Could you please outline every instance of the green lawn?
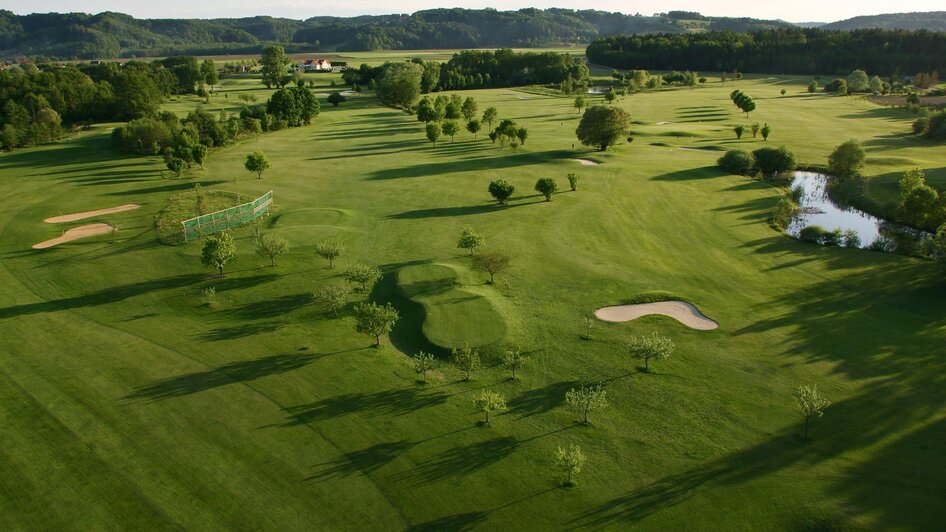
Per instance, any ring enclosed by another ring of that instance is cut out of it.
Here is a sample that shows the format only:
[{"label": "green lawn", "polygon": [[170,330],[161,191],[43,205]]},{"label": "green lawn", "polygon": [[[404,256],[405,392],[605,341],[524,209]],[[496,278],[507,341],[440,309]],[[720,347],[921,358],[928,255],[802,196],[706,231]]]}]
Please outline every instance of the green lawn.
[{"label": "green lawn", "polygon": [[[326,105],[311,127],[286,130],[214,151],[193,179],[170,179],[159,157],[127,157],[110,149],[110,125],[97,126],[60,143],[0,155],[0,192],[10,200],[0,215],[0,527],[7,529],[227,528],[380,530],[628,528],[653,529],[936,529],[945,521],[946,464],[939,449],[946,435],[945,283],[941,265],[897,255],[805,245],[772,231],[765,222],[779,195],[769,185],[719,172],[714,166],[720,148],[763,146],[762,138],[735,140],[733,125],[755,121],[774,127],[768,145],[788,145],[802,163],[823,164],[835,144],[857,138],[867,147],[871,194],[890,196],[899,172],[920,165],[936,186],[946,186],[946,150],[906,136],[912,116],[857,99],[805,95],[807,79],[755,77],[735,83],[634,95],[617,102],[634,117],[634,141],[597,154],[576,145],[573,100],[504,89],[465,92],[529,129],[528,143],[515,154],[464,133],[432,148],[415,118],[359,95],[337,108]],[[236,233],[240,257],[222,280],[200,265],[198,245],[170,246],[157,242],[153,219],[173,195],[192,190],[195,180],[207,191],[228,191],[254,197],[273,189],[277,211],[262,227],[293,244],[276,269],[254,254],[249,228]],[[350,300],[393,301],[403,317],[381,349],[354,331],[350,307],[335,318],[313,303],[311,294],[325,283],[340,283],[345,264],[377,264],[385,274],[373,291]],[[699,333],[663,316],[596,326],[587,342],[579,315],[650,292],[667,292],[690,301],[721,324],[716,331]],[[503,336],[485,351],[487,365],[468,382],[444,359],[428,386],[418,386],[409,356],[428,344],[427,304],[444,336]],[[59,235],[67,225],[41,222],[52,215],[133,203],[143,208],[107,217],[120,232],[34,252],[30,245]],[[507,286],[488,285],[455,243],[467,224],[486,237],[487,248],[513,255]],[[671,336],[679,348],[651,374],[641,373],[622,347],[631,335],[654,332]],[[563,404],[566,390],[585,382],[602,382],[611,405],[583,428]],[[833,403],[805,442],[791,393],[801,383],[816,383]],[[574,489],[560,489],[549,467],[554,449],[579,443],[589,460]],[[478,426],[472,400],[484,387],[503,393],[510,408],[487,428]],[[267,94],[250,77],[225,80],[207,108],[238,110],[240,93]],[[582,175],[578,192],[560,192],[548,203],[531,190],[536,178],[552,176],[565,191],[569,171]],[[513,346],[529,354],[529,363],[515,382],[497,364],[497,354]],[[428,279],[475,303],[457,311],[414,285]],[[322,239],[340,240],[347,251],[333,270],[313,253]],[[489,200],[486,185],[500,177],[518,188],[507,207]],[[242,167],[245,155],[265,151],[273,165],[261,181]],[[756,98],[758,109],[747,121],[728,100],[734,87]],[[215,286],[219,307],[206,307],[200,290]],[[183,114],[197,104],[185,97],[166,107]],[[502,320],[480,328],[471,321],[491,312]],[[586,167],[570,159],[590,156],[603,164]]]}]

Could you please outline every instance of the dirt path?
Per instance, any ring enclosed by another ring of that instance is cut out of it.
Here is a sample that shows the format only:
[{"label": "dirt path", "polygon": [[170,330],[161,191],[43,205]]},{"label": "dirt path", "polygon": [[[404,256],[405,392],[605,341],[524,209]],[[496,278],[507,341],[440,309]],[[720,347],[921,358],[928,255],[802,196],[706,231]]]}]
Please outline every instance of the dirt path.
[{"label": "dirt path", "polygon": [[103,234],[110,234],[113,230],[113,226],[105,223],[95,223],[72,228],[66,231],[62,236],[35,244],[31,247],[34,249],[46,249],[64,243],[75,240]]},{"label": "dirt path", "polygon": [[142,205],[132,203],[110,208],[103,209],[92,211],[88,211],[63,215],[48,218],[43,221],[47,223],[63,223],[76,221],[96,216],[118,213],[133,210],[138,208]]},{"label": "dirt path", "polygon": [[657,314],[670,317],[691,328],[698,330],[713,330],[719,327],[717,322],[704,316],[696,307],[686,301],[666,301],[662,302],[625,305],[605,307],[597,310],[594,315],[599,319],[609,322],[624,322],[634,320],[647,315]]}]

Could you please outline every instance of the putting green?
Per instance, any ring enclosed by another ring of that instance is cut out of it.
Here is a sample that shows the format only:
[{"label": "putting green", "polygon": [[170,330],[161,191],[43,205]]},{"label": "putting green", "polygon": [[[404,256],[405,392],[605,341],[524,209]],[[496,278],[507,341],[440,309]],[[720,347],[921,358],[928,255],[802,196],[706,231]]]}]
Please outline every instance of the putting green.
[{"label": "putting green", "polygon": [[426,311],[423,329],[423,333],[431,343],[439,347],[450,348],[461,347],[467,344],[474,347],[492,344],[502,339],[506,332],[506,325],[502,317],[486,298],[458,288],[456,272],[448,266],[437,264],[425,264],[402,268],[397,275],[398,285],[405,296],[423,305]]}]

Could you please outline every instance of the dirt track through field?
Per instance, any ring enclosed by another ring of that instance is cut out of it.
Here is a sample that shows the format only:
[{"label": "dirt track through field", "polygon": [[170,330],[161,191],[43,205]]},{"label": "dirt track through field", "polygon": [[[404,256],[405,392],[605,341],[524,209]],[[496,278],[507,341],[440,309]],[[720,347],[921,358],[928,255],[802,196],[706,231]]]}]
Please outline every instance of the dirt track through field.
[{"label": "dirt track through field", "polygon": [[686,301],[666,301],[652,303],[624,305],[599,308],[594,315],[599,319],[610,322],[622,322],[634,320],[647,315],[658,314],[670,317],[691,328],[698,330],[713,330],[718,328],[718,323],[702,314],[696,307]]},{"label": "dirt track through field", "polygon": [[132,203],[110,208],[103,209],[92,211],[88,211],[56,216],[45,219],[44,222],[49,223],[63,223],[76,221],[88,218],[102,215],[118,213],[133,210],[138,208],[142,205]]},{"label": "dirt track through field", "polygon": [[35,244],[31,247],[34,249],[46,249],[64,243],[75,240],[103,234],[110,234],[113,230],[113,226],[105,223],[95,223],[72,228],[66,231],[62,236]]}]

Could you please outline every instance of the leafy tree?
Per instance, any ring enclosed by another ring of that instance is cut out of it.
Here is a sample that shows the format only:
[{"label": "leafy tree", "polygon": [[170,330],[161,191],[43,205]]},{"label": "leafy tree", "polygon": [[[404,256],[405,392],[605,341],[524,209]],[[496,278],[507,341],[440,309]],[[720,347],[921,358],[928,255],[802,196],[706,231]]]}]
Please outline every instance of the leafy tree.
[{"label": "leafy tree", "polygon": [[219,76],[215,65],[213,59],[205,59],[201,65],[200,70],[204,83],[211,86],[211,92],[213,92],[215,85],[219,83]]},{"label": "leafy tree", "polygon": [[463,116],[467,122],[473,121],[478,112],[478,105],[476,101],[473,97],[467,97],[464,101],[462,105],[461,110]]},{"label": "leafy tree", "polygon": [[166,166],[175,176],[180,177],[187,168],[187,162],[181,158],[173,156],[168,156],[170,157],[165,157],[165,162]]},{"label": "leafy tree", "polygon": [[286,253],[289,249],[289,244],[287,240],[278,236],[264,235],[257,240],[257,244],[256,254],[261,257],[268,258],[271,260],[271,266],[276,268],[276,258]]},{"label": "leafy tree", "polygon": [[257,173],[258,179],[262,179],[262,173],[271,167],[269,160],[261,151],[255,151],[247,156],[244,166],[248,171]]},{"label": "leafy tree", "polygon": [[910,92],[906,97],[906,103],[912,105],[919,105],[920,101],[920,99],[919,95],[915,92]]},{"label": "leafy tree", "polygon": [[862,70],[855,70],[847,77],[847,84],[849,92],[866,92],[869,88],[869,79],[866,73]]},{"label": "leafy tree", "polygon": [[509,267],[511,261],[511,257],[503,252],[496,251],[486,252],[473,257],[472,266],[474,270],[485,272],[490,275],[490,279],[489,284],[494,284],[494,275],[501,272]]},{"label": "leafy tree", "polygon": [[413,359],[415,372],[421,375],[420,382],[427,383],[427,374],[434,368],[435,362],[435,357],[431,354],[420,351],[412,357]]},{"label": "leafy tree", "polygon": [[577,191],[577,187],[580,180],[580,175],[573,173],[568,173],[567,178],[571,191]]},{"label": "leafy tree", "polygon": [[586,107],[587,103],[587,99],[584,95],[580,95],[575,98],[573,107],[578,110],[578,114],[581,114],[582,110]]},{"label": "leafy tree", "polygon": [[336,259],[344,253],[344,248],[339,242],[333,241],[320,241],[315,244],[315,253],[322,258],[329,261],[329,269],[334,268],[334,260]]},{"label": "leafy tree", "polygon": [[819,418],[823,416],[824,410],[832,403],[820,395],[816,385],[802,385],[797,388],[795,394],[796,402],[798,409],[805,421],[804,437],[808,439],[810,420],[813,418]]},{"label": "leafy tree", "polygon": [[758,123],[753,123],[751,127],[753,138],[756,138],[758,133],[760,129],[760,127]]},{"label": "leafy tree", "polygon": [[783,89],[780,90],[780,94],[781,96],[785,96],[787,92],[787,90],[783,88]]},{"label": "leafy tree", "polygon": [[193,146],[191,152],[193,161],[197,164],[202,168],[208,154],[208,148],[202,144],[198,144]]},{"label": "leafy tree", "polygon": [[842,179],[845,179],[857,176],[865,164],[866,154],[858,141],[854,140],[849,140],[835,148],[828,160],[828,169],[829,173]]},{"label": "leafy tree", "polygon": [[591,106],[584,114],[576,131],[577,137],[582,144],[588,146],[597,146],[600,151],[605,151],[608,146],[612,145],[625,136],[630,125],[631,116],[619,107]]},{"label": "leafy tree", "polygon": [[737,136],[737,139],[741,139],[745,131],[745,127],[742,125],[738,125],[733,128],[733,130]]},{"label": "leafy tree", "polygon": [[818,85],[817,81],[812,80],[809,84],[807,88],[808,93],[810,94],[814,94],[818,89]]},{"label": "leafy tree", "polygon": [[361,303],[354,306],[354,314],[356,321],[355,328],[356,332],[374,336],[376,347],[381,345],[381,336],[391,331],[394,325],[399,320],[399,313],[389,302],[383,306],[372,303]]},{"label": "leafy tree", "polygon": [[333,106],[337,106],[341,103],[345,102],[346,100],[345,96],[338,91],[334,91],[327,97],[327,101],[333,105]]},{"label": "leafy tree", "polygon": [[648,336],[647,335],[634,337],[628,345],[628,352],[635,358],[645,361],[645,366],[644,371],[649,371],[649,361],[652,360],[658,361],[668,359],[675,348],[674,342],[671,339],[655,334]]},{"label": "leafy tree", "polygon": [[381,270],[374,266],[356,264],[348,267],[344,272],[344,277],[347,281],[360,284],[362,292],[367,291],[369,285],[372,285],[382,277]]},{"label": "leafy tree", "polygon": [[451,350],[453,361],[464,374],[464,380],[470,380],[472,373],[479,368],[481,364],[479,352],[468,345],[460,349],[455,348]]},{"label": "leafy tree", "polygon": [[502,394],[488,390],[483,390],[480,395],[480,396],[474,399],[474,404],[477,409],[485,413],[485,425],[490,425],[490,413],[494,411],[499,411],[506,410],[506,404]]},{"label": "leafy tree", "polygon": [[477,135],[481,128],[481,121],[474,119],[467,122],[466,127],[467,131],[468,131],[474,135],[475,139]]},{"label": "leafy tree", "polygon": [[418,98],[421,90],[422,67],[416,64],[403,62],[393,62],[385,64],[378,82],[377,95],[380,100],[387,105],[409,109]]},{"label": "leafy tree", "polygon": [[794,155],[784,147],[775,148],[765,147],[753,151],[753,156],[755,160],[755,168],[764,175],[770,175],[793,170],[796,165]]},{"label": "leafy tree", "polygon": [[617,95],[614,88],[612,87],[611,86],[604,96],[604,98],[610,105],[616,99]]},{"label": "leafy tree", "polygon": [[275,44],[266,46],[263,50],[261,61],[262,66],[261,70],[263,82],[267,88],[280,87],[284,86],[284,79],[290,60],[282,46]]},{"label": "leafy tree", "polygon": [[762,127],[761,131],[764,141],[767,141],[768,138],[772,130],[772,129],[767,123]]},{"label": "leafy tree", "polygon": [[498,118],[498,110],[494,107],[488,107],[483,114],[482,121],[487,123],[490,130],[492,130],[493,126],[493,122]]},{"label": "leafy tree", "polygon": [[208,237],[203,243],[201,261],[204,266],[217,268],[220,277],[224,277],[224,267],[236,260],[237,256],[236,251],[236,247],[232,235],[228,232],[223,232]]},{"label": "leafy tree", "polygon": [[477,247],[481,247],[485,245],[485,239],[481,236],[475,233],[471,227],[467,226],[461,230],[461,235],[458,241],[458,248],[463,249],[468,249],[471,256],[475,255],[475,250]]},{"label": "leafy tree", "polygon": [[451,144],[454,140],[455,135],[460,131],[460,127],[457,121],[453,120],[448,120],[443,123],[442,128],[443,134],[451,136]]},{"label": "leafy tree", "polygon": [[501,179],[499,180],[495,180],[490,183],[488,189],[489,194],[497,200],[502,206],[515,191],[515,186]]},{"label": "leafy tree", "polygon": [[583,424],[589,425],[589,421],[588,417],[590,413],[607,407],[608,404],[605,391],[598,385],[596,386],[583,386],[579,388],[573,388],[566,393],[565,400],[570,409],[583,416]]},{"label": "leafy tree", "polygon": [[511,371],[511,380],[517,380],[516,372],[524,367],[528,359],[518,350],[509,350],[504,354],[503,363],[504,368]]},{"label": "leafy tree", "polygon": [[553,460],[554,468],[562,474],[563,478],[563,484],[566,488],[574,486],[573,477],[580,473],[583,467],[586,462],[586,458],[578,445],[572,444],[567,447],[558,447],[553,456]]},{"label": "leafy tree", "polygon": [[841,96],[847,95],[849,91],[848,85],[846,80],[838,78],[828,83],[824,88],[825,92],[832,93]]},{"label": "leafy tree", "polygon": [[875,75],[870,79],[868,88],[870,92],[875,93],[885,93],[886,91],[884,87],[884,84],[880,77]]},{"label": "leafy tree", "polygon": [[516,132],[516,136],[519,140],[522,146],[523,145],[524,145],[526,140],[528,136],[528,130],[525,128],[519,128]]},{"label": "leafy tree", "polygon": [[447,104],[444,110],[444,117],[448,120],[452,121],[460,119],[462,116],[462,103],[450,100]]},{"label": "leafy tree", "polygon": [[431,122],[426,125],[426,138],[432,143],[433,147],[436,147],[436,143],[439,138],[441,134],[441,127],[439,123]]},{"label": "leafy tree", "polygon": [[536,181],[534,189],[545,197],[547,201],[551,201],[553,195],[557,190],[557,184],[553,178],[545,177],[547,178],[541,178]]},{"label": "leafy tree", "polygon": [[314,295],[315,300],[327,308],[336,316],[338,315],[338,310],[342,308],[346,303],[351,290],[347,286],[340,284],[331,284],[323,287],[316,291]]},{"label": "leafy tree", "polygon": [[418,104],[416,114],[418,121],[426,123],[434,122],[439,120],[438,113],[429,97],[425,95]]}]

